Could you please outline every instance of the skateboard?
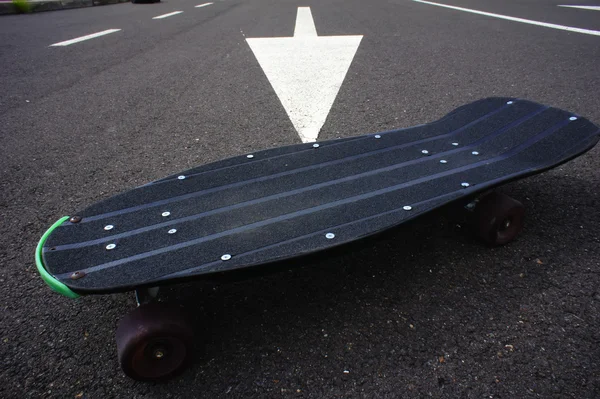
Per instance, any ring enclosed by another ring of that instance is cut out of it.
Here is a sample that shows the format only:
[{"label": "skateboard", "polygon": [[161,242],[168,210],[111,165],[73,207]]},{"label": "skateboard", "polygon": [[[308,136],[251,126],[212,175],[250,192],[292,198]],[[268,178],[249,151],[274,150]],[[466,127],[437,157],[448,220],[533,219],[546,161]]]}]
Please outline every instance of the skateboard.
[{"label": "skateboard", "polygon": [[600,138],[600,128],[589,121],[572,113],[524,100],[509,98],[489,98],[462,106],[435,122],[409,128],[334,140],[281,147],[238,156],[193,168],[147,184],[96,203],[54,223],[42,237],[36,250],[36,264],[43,279],[55,291],[72,298],[83,295],[135,291],[140,306],[120,321],[116,333],[119,361],[126,375],[139,380],[166,378],[181,370],[190,358],[193,331],[180,312],[154,300],[159,286],[188,280],[235,274],[243,270],[259,270],[263,267],[286,269],[287,262],[302,256],[329,250],[380,233],[449,203],[458,203],[471,213],[476,234],[490,245],[503,245],[514,239],[522,225],[524,207],[520,202],[492,190],[496,186],[553,168],[590,150]]}]

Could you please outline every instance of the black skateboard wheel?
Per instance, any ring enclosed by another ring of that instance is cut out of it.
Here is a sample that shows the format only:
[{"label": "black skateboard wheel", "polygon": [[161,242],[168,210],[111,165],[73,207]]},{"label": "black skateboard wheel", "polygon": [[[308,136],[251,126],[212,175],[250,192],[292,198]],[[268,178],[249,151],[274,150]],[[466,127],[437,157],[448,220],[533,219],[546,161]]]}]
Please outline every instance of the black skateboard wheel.
[{"label": "black skateboard wheel", "polygon": [[475,207],[474,224],[476,234],[486,243],[495,246],[506,244],[514,239],[522,229],[525,209],[522,203],[504,194],[492,192],[481,199]]},{"label": "black skateboard wheel", "polygon": [[168,378],[183,370],[191,357],[193,342],[193,332],[181,309],[158,303],[152,303],[139,307],[124,317],[120,322],[116,331],[116,339],[119,362],[124,373],[131,378],[138,380],[155,380]]}]

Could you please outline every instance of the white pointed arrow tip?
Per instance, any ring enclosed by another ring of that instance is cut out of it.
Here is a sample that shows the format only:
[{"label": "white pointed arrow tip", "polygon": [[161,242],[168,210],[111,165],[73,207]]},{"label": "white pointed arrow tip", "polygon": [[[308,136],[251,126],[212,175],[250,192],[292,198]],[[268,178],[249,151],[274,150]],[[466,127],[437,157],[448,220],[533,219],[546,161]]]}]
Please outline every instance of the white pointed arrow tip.
[{"label": "white pointed arrow tip", "polygon": [[309,143],[314,142],[317,140],[320,130],[320,128],[309,127],[307,128],[301,128],[297,129],[299,136],[303,143]]}]

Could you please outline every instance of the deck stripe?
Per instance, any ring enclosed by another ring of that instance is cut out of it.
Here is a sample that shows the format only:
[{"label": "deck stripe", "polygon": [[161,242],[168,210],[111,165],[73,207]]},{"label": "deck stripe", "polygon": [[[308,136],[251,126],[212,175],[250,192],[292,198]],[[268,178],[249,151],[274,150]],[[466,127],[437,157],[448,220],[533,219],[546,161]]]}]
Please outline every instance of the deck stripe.
[{"label": "deck stripe", "polygon": [[529,114],[504,126],[493,133],[482,138],[465,147],[453,148],[447,151],[437,153],[427,157],[421,157],[384,167],[357,174],[346,176],[342,178],[331,180],[316,184],[243,202],[180,218],[170,220],[170,221],[140,228],[92,240],[69,244],[55,246],[53,251],[67,250],[104,243],[150,231],[171,226],[209,216],[277,199],[283,198],[329,186],[346,182],[369,176],[378,174],[429,161],[445,157],[452,154],[468,151],[488,141],[530,119],[548,109],[548,107],[541,107],[536,111]]},{"label": "deck stripe", "polygon": [[[559,130],[570,122],[569,118],[556,124],[543,132],[532,137],[524,143],[494,158],[482,160],[478,162],[416,179],[410,181],[371,192],[298,211],[242,226],[222,232],[140,254],[83,269],[81,270],[87,274],[94,273],[109,268],[192,246],[227,236],[262,227],[271,224],[284,221],[342,205],[374,197],[440,178],[452,175],[482,166],[488,165],[505,159],[515,154]],[[56,274],[56,278],[63,279],[68,278],[71,273]]]},{"label": "deck stripe", "polygon": [[[309,143],[312,145],[306,147],[305,149],[299,150],[292,153],[287,153],[269,157],[256,159],[253,161],[248,161],[244,154],[239,157],[247,162],[245,162],[219,168],[191,174],[187,174],[185,178],[190,178],[199,176],[210,173],[219,172],[234,168],[245,167],[258,163],[263,163],[266,161],[272,161],[276,159],[289,156],[292,154],[297,155],[305,152],[314,151],[312,144],[314,143]],[[356,136],[358,137],[349,138],[342,141],[343,142],[326,144],[327,148],[346,144],[358,140],[364,140],[367,136]],[[146,186],[154,186],[158,184],[169,183],[174,182],[178,180],[177,175],[172,177],[169,177],[146,184]],[[402,129],[399,131],[410,129]]]},{"label": "deck stripe", "polygon": [[[509,107],[509,105],[505,105],[451,132],[394,146],[368,152],[353,156],[325,162],[274,174],[244,181],[216,187],[158,201],[97,215],[85,217],[80,223],[90,222],[149,208],[186,200],[192,198],[212,193],[253,183],[265,181],[297,173],[329,166],[340,164],[345,162],[400,149],[424,143],[451,137],[483,121]],[[311,148],[312,152],[315,149]]]},{"label": "deck stripe", "polygon": [[[395,213],[407,212],[400,208],[399,208],[353,221],[334,226],[321,230],[287,240],[286,240],[260,248],[235,255],[236,260],[253,254],[262,252],[266,250],[276,248],[283,245],[331,232],[335,233],[338,229],[369,221],[377,218],[391,215]],[[167,275],[158,277],[157,280],[180,277],[187,275],[208,267],[214,266],[224,263],[219,260],[201,265],[186,269]],[[414,210],[420,206],[455,195],[460,192],[464,192],[466,189],[461,189],[412,204]],[[402,221],[404,222],[410,220],[422,213],[416,212]],[[338,244],[343,244],[343,241]]]}]

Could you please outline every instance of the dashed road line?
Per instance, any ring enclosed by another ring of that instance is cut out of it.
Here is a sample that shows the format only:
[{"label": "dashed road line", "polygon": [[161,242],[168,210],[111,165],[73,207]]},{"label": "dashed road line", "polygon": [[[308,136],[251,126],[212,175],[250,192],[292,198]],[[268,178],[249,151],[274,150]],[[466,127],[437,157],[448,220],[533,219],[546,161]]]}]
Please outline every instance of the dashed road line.
[{"label": "dashed road line", "polygon": [[104,31],[103,31],[83,36],[69,40],[49,45],[51,46],[67,46],[76,43],[99,37],[120,31],[122,29],[109,29]]},{"label": "dashed road line", "polygon": [[507,20],[555,29],[584,34],[600,36],[600,31],[579,28],[537,21],[514,17],[486,12],[465,8],[443,4],[422,0],[412,0],[417,2],[451,9],[466,12]]},{"label": "dashed road line", "polygon": [[179,14],[183,13],[183,11],[175,11],[173,12],[157,16],[152,18],[153,19],[162,19]]},{"label": "dashed road line", "polygon": [[214,4],[211,2],[207,3],[201,4],[200,5],[196,5],[195,8],[200,8],[208,6]]}]

